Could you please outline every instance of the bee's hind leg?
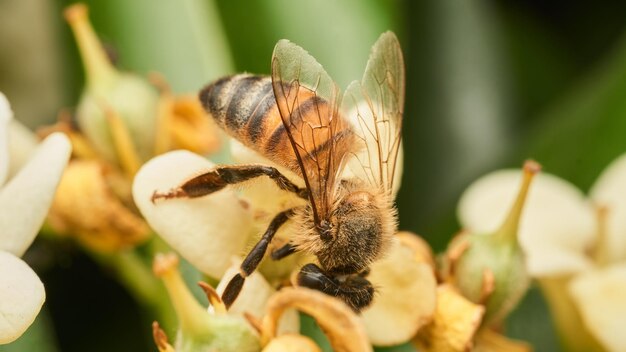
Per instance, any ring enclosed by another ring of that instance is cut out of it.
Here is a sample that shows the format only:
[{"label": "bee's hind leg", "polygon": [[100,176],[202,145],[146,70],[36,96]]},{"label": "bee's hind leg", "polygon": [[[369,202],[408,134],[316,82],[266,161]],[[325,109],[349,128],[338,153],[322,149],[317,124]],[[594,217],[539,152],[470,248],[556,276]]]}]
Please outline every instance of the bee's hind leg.
[{"label": "bee's hind leg", "polygon": [[227,308],[231,306],[239,294],[243,286],[246,277],[252,274],[258,266],[263,258],[271,241],[279,228],[294,215],[294,209],[292,208],[276,215],[261,238],[254,247],[248,254],[240,266],[240,272],[233,277],[228,284],[221,298]]},{"label": "bee's hind leg", "polygon": [[238,165],[230,166],[218,167],[210,171],[192,178],[181,185],[164,193],[154,192],[151,199],[153,203],[159,199],[184,198],[194,198],[204,196],[220,190],[227,186],[247,181],[254,178],[262,176],[266,176],[273,180],[279,188],[293,193],[302,198],[307,199],[308,195],[306,188],[300,188],[279,172],[276,168],[262,165]]}]

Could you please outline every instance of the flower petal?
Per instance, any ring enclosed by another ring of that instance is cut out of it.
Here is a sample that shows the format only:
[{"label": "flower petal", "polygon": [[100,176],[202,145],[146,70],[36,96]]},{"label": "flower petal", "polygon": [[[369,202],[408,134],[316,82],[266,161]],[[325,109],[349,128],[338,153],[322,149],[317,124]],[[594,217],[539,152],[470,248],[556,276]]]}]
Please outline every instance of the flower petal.
[{"label": "flower petal", "polygon": [[211,277],[220,278],[231,264],[230,258],[241,253],[251,232],[252,220],[251,215],[231,189],[224,189],[208,196],[193,199],[185,198],[164,200],[153,203],[151,197],[155,191],[164,192],[176,187],[190,178],[214,167],[214,164],[200,156],[187,151],[174,151],[152,159],[141,168],[134,179],[133,188],[133,197],[139,209],[153,229],[170,245],[200,270]]},{"label": "flower petal", "polygon": [[[259,272],[254,272],[247,278],[243,287],[237,298],[228,310],[228,314],[244,317],[244,313],[249,313],[256,317],[263,317],[268,300],[276,291],[265,279]],[[298,312],[291,309],[286,311],[280,319],[278,330],[278,334],[287,333],[298,333],[300,328]],[[240,271],[240,261],[234,261],[233,265],[228,268],[216,289],[219,294],[222,295],[228,283]]]},{"label": "flower petal", "polygon": [[577,305],[589,330],[609,351],[626,351],[626,334],[624,334],[624,318],[626,314],[626,263],[604,269],[589,271],[575,278],[570,285],[570,292]]},{"label": "flower petal", "polygon": [[8,177],[11,178],[26,164],[35,151],[39,143],[37,136],[25,126],[18,121],[14,119],[10,121],[8,128],[8,148],[10,164],[8,171]]},{"label": "flower petal", "polygon": [[416,253],[408,247],[400,244],[395,238],[387,257],[373,264],[368,279],[377,289],[377,293],[371,306],[362,311],[362,319],[371,343],[378,346],[388,346],[400,344],[407,341],[417,333],[419,329],[431,320],[434,314],[436,305],[436,279],[432,268],[428,262],[416,260]]},{"label": "flower petal", "polygon": [[0,192],[0,226],[3,230],[0,249],[10,252],[20,257],[32,242],[42,225],[54,196],[56,188],[65,168],[71,152],[71,146],[67,137],[60,133],[54,133],[45,139],[38,148],[35,154],[28,163]]},{"label": "flower petal", "polygon": [[[105,171],[106,167],[100,162],[96,160],[73,159],[69,164],[57,188],[57,194],[52,204],[48,218],[49,224],[58,233],[65,233],[76,238],[85,246],[99,252],[108,252],[122,250],[133,246],[145,241],[152,232],[139,214],[128,208],[126,204],[131,203],[129,197],[121,197],[115,193],[111,186],[114,181],[115,174],[113,170]],[[77,213],[76,209],[82,210]]]},{"label": "flower petal", "polygon": [[265,347],[262,352],[321,352],[321,349],[309,338],[305,336],[290,334],[286,334],[277,337],[269,342]]},{"label": "flower petal", "polygon": [[412,341],[415,346],[421,351],[465,351],[469,350],[472,344],[473,338],[480,324],[485,310],[483,306],[471,302],[458,293],[453,286],[447,284],[443,284],[437,287],[437,306],[433,321],[422,329]]},{"label": "flower petal", "polygon": [[[242,197],[249,201],[255,209],[263,211],[269,214],[275,214],[279,212],[292,207],[302,201],[291,193],[280,189],[276,186],[275,182],[266,177],[262,177],[255,180],[251,186],[242,189]],[[298,176],[286,168],[276,164],[234,139],[231,139],[230,147],[233,158],[237,163],[246,164],[258,164],[276,167],[280,172],[293,182],[300,187],[305,187],[304,181]]]},{"label": "flower petal", "polygon": [[606,243],[602,244],[606,249],[608,258],[603,258],[608,262],[613,262],[626,259],[626,153],[615,160],[604,170],[591,189],[590,194],[590,198],[599,205],[608,207],[607,230]]},{"label": "flower petal", "polygon": [[0,344],[4,344],[9,343],[21,336],[32,323],[39,312],[45,300],[45,292],[43,284],[35,273],[27,264],[17,257],[8,252],[0,251]]},{"label": "flower petal", "polygon": [[0,188],[6,180],[8,173],[9,164],[8,141],[8,128],[9,124],[12,119],[13,113],[11,109],[8,101],[4,94],[0,92]]},{"label": "flower petal", "polygon": [[[551,272],[549,252],[542,250],[547,246],[569,252],[569,256],[583,256],[595,236],[595,223],[593,211],[585,199],[584,194],[568,182],[552,175],[543,173],[537,175],[531,186],[520,224],[519,233],[519,240],[528,257],[528,264],[531,275],[541,275],[545,265]],[[521,170],[503,170],[494,172],[481,178],[472,184],[462,195],[458,208],[458,216],[464,228],[474,233],[492,233],[499,227],[512,205],[520,184]],[[585,258],[580,258],[574,262],[583,262]],[[563,268],[570,272],[576,268]]]},{"label": "flower petal", "polygon": [[530,352],[534,349],[527,343],[522,341],[510,339],[503,335],[490,329],[484,329],[476,336],[476,344],[471,352]]}]

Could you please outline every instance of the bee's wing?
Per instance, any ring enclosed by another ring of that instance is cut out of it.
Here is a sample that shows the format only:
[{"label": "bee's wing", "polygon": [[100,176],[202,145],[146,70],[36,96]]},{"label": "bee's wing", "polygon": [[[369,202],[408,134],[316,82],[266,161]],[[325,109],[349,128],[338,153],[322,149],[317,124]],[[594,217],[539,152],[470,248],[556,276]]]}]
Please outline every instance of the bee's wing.
[{"label": "bee's wing", "polygon": [[353,135],[349,125],[338,116],[340,93],[335,83],[316,60],[302,48],[286,40],[281,40],[276,45],[272,59],[272,85],[282,120],[295,154],[295,158],[310,194],[309,198],[312,203],[315,221],[318,225],[328,213],[337,173],[343,158],[353,143]]},{"label": "bee's wing", "polygon": [[389,194],[395,193],[401,171],[401,135],[405,85],[405,77],[403,57],[399,43],[395,35],[390,32],[385,32],[374,45],[363,77],[361,82],[354,81],[349,86],[344,94],[342,105],[342,114],[350,121],[353,131],[365,146],[347,158],[347,172],[385,190]]}]

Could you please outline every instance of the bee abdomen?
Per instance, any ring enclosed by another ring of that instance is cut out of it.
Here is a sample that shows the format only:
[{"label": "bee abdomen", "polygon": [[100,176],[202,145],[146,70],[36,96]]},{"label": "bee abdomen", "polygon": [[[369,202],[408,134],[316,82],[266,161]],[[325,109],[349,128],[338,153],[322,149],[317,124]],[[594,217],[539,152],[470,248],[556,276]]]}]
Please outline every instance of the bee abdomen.
[{"label": "bee abdomen", "polygon": [[[220,79],[203,89],[200,93],[200,99],[206,111],[210,113],[216,122],[228,133],[248,146],[257,150],[261,149],[262,137],[266,132],[275,130],[281,122],[278,114],[270,77],[245,74],[241,74]],[[277,115],[278,119],[272,117]]]}]

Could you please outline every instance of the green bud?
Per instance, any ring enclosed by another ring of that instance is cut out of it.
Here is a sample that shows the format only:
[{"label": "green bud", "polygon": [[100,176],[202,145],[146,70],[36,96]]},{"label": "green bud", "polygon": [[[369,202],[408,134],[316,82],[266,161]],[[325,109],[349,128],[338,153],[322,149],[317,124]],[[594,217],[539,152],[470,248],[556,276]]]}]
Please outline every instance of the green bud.
[{"label": "green bud", "polygon": [[[83,4],[78,4],[68,7],[65,11],[65,16],[75,36],[86,73],[86,87],[81,97],[77,110],[78,125],[96,149],[107,159],[114,162],[119,162],[123,159],[129,157],[121,154],[128,153],[136,153],[141,160],[146,160],[153,154],[157,112],[158,92],[148,82],[136,75],[117,71],[110,62],[95,33],[89,21],[87,7]],[[111,128],[111,116],[120,118],[122,127],[127,129],[121,133],[128,134],[132,143],[131,150],[125,150],[129,146],[119,147],[119,133]]]},{"label": "green bud", "polygon": [[510,212],[501,226],[494,234],[478,234],[464,233],[454,240],[448,248],[448,256],[454,282],[464,296],[474,302],[485,305],[486,310],[483,322],[483,326],[495,325],[503,321],[510,312],[519,302],[527,290],[530,282],[530,278],[526,269],[524,254],[519,244],[517,233],[522,211],[533,176],[541,169],[536,162],[528,161],[524,164],[522,185]]}]

